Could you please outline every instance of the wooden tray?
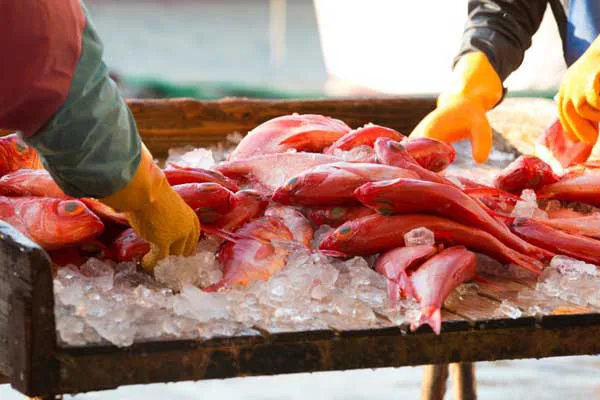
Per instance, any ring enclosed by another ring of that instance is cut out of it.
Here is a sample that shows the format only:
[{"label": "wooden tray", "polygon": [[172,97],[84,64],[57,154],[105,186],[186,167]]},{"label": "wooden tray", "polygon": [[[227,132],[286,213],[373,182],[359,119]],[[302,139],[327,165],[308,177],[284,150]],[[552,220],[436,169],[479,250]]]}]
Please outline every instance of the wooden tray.
[{"label": "wooden tray", "polygon": [[[254,334],[241,337],[217,338],[205,341],[185,340],[138,343],[128,348],[104,346],[62,347],[57,344],[53,309],[54,305],[50,260],[43,250],[8,225],[0,222],[0,374],[6,375],[14,388],[29,396],[72,393],[113,388],[122,385],[290,373],[431,364],[452,362],[544,357],[599,353],[600,315],[595,310],[557,301],[547,315],[527,315],[527,304],[515,297],[515,293],[532,283],[500,280],[502,290],[488,289],[483,293],[466,295],[459,302],[451,303],[444,312],[442,334],[436,337],[427,326],[408,334],[405,326],[385,326],[370,330],[344,330],[334,329],[306,332],[274,332],[259,326]],[[206,102],[182,99],[175,100],[129,101],[144,140],[156,157],[164,157],[169,148],[189,144],[196,146],[212,144],[232,132],[244,133],[265,120],[288,113],[318,113],[343,119],[354,128],[369,122],[382,124],[407,133],[435,106],[435,99],[427,97],[298,101],[252,101],[240,99]],[[514,319],[506,317],[499,308],[503,299],[509,299],[523,311],[523,317]]]}]

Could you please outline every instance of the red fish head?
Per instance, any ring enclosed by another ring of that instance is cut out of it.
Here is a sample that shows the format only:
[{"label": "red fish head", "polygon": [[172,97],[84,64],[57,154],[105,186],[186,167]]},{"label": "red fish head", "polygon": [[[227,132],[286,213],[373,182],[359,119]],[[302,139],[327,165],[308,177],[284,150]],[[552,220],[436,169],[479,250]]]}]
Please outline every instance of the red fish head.
[{"label": "red fish head", "polygon": [[394,206],[392,201],[383,197],[381,191],[385,192],[386,187],[397,185],[399,181],[397,178],[393,180],[389,180],[374,182],[370,182],[363,185],[356,189],[354,193],[355,197],[364,204],[365,204],[374,209],[379,213],[383,215],[392,215],[394,212]]},{"label": "red fish head", "polygon": [[54,249],[68,246],[86,241],[95,238],[103,232],[104,228],[102,221],[79,200],[63,200],[48,198],[15,198],[10,200],[32,239],[46,249]]},{"label": "red fish head", "polygon": [[10,172],[25,168],[32,169],[41,169],[42,165],[37,152],[31,147],[26,144],[15,134],[11,134],[6,136],[0,137],[0,177]]},{"label": "red fish head", "polygon": [[332,172],[332,170],[319,166],[291,178],[283,185],[276,189],[271,199],[282,204],[292,204],[297,195],[314,192],[314,196],[319,196],[319,192],[314,190],[321,185],[328,177]]},{"label": "red fish head", "polygon": [[241,190],[235,193],[234,203],[234,207],[238,207],[242,205],[246,207],[251,207],[266,208],[268,201],[258,192],[254,190],[248,189],[244,189],[246,190]]},{"label": "red fish head", "polygon": [[62,229],[65,233],[66,237],[71,237],[75,240],[80,239],[90,239],[102,233],[104,226],[101,220],[92,212],[79,200],[62,200],[58,202],[56,209],[57,222],[61,224]]},{"label": "red fish head", "polygon": [[323,240],[319,246],[319,250],[332,250],[339,251],[345,253],[351,245],[352,240],[358,232],[352,220],[340,226],[332,232]]}]

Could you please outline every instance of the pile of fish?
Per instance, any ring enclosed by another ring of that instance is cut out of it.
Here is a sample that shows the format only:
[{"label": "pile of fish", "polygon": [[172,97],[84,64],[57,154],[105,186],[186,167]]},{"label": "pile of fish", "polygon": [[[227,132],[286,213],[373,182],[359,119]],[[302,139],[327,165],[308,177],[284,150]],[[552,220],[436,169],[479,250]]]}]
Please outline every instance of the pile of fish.
[{"label": "pile of fish", "polygon": [[[538,276],[557,254],[596,265],[600,264],[600,217],[594,206],[600,206],[600,162],[578,164],[558,175],[547,164],[533,156],[520,156],[498,175],[491,186],[447,172],[456,155],[454,147],[433,139],[408,137],[392,129],[370,123],[355,130],[340,120],[324,116],[291,114],[266,121],[248,133],[225,159],[206,169],[168,163],[163,170],[169,182],[197,214],[202,224],[203,238],[218,241],[216,256],[222,272],[221,280],[201,288],[204,292],[222,292],[264,281],[285,268],[288,257],[295,248],[334,258],[372,257],[374,270],[386,278],[389,300],[412,299],[419,303],[420,315],[412,324],[412,330],[426,323],[439,334],[443,301],[462,283],[477,279],[477,253]],[[93,199],[75,199],[65,195],[43,168],[35,152],[20,142],[15,135],[0,138],[1,171],[0,184],[0,217],[47,250],[56,268],[82,265],[91,257],[112,262],[138,262],[151,247],[128,226],[127,218]],[[335,228],[314,247],[314,232],[325,225]],[[524,204],[529,206],[529,213],[523,213]]]}]

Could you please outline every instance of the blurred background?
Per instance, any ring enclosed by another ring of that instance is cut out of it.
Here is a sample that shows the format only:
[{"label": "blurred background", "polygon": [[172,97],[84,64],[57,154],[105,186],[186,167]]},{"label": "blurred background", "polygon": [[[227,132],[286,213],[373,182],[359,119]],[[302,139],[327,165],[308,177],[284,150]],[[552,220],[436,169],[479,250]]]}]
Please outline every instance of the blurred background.
[{"label": "blurred background", "polygon": [[[237,0],[87,0],[89,9],[105,45],[105,60],[128,96],[161,97],[183,96],[211,99],[229,95],[277,98],[378,94],[422,94],[439,92],[447,82],[451,72],[452,60],[459,48],[467,10],[467,0],[392,1],[388,0]],[[521,68],[506,81],[512,95],[554,96],[564,69],[560,40],[554,19],[549,9]]]},{"label": "blurred background", "polygon": [[[192,97],[200,99],[215,99],[227,96],[243,96],[259,98],[297,98],[381,94],[398,95],[438,93],[448,81],[453,58],[459,47],[467,9],[467,0],[368,0],[86,0],[93,20],[104,42],[106,62],[126,97]],[[419,398],[421,368],[384,369],[295,375],[125,387],[118,390],[77,395],[75,399],[143,400],[174,399],[210,399],[278,400],[283,399],[344,400]],[[569,357],[542,360],[508,361],[477,364],[479,396],[484,399],[587,399],[600,397],[600,385],[596,379],[600,361],[597,357]],[[522,66],[506,83],[512,96],[534,96],[552,98],[557,91],[565,67],[556,25],[549,9]],[[0,385],[0,400],[24,400],[22,396],[5,385]]]}]

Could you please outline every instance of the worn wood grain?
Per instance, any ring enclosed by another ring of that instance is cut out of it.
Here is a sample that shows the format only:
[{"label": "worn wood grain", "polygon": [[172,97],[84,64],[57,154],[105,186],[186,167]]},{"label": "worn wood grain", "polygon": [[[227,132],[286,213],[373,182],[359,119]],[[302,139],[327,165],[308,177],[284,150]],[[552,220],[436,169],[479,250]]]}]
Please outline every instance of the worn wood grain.
[{"label": "worn wood grain", "polygon": [[435,108],[435,97],[426,97],[388,97],[310,100],[255,100],[236,98],[228,98],[216,101],[201,101],[190,99],[174,99],[146,100],[128,99],[127,103],[132,111],[142,138],[155,157],[162,158],[167,155],[169,148],[187,145],[206,146],[221,141],[230,133],[237,132],[244,134],[261,123],[278,116],[294,113],[317,113],[341,119],[352,127],[358,127],[370,122],[387,126],[408,134],[423,117]]},{"label": "worn wood grain", "polygon": [[547,318],[571,318],[566,325],[562,320],[559,327],[548,324],[536,325],[532,319],[525,327],[503,326],[470,327],[459,321],[457,330],[451,327],[452,323],[444,324],[442,335],[436,336],[427,327],[409,335],[393,328],[369,331],[354,335],[339,336],[299,334],[277,338],[250,338],[238,341],[203,343],[188,341],[136,345],[126,349],[109,348],[59,349],[57,354],[60,364],[60,392],[64,393],[113,388],[120,385],[247,376],[268,375],[289,373],[387,367],[505,359],[549,357],[567,355],[594,354],[600,351],[600,343],[595,338],[600,332],[600,315],[586,320],[573,316],[559,316]]},{"label": "worn wood grain", "polygon": [[54,316],[54,299],[52,290],[51,263],[46,253],[39,247],[9,225],[0,221],[0,278],[5,278],[9,283],[7,292],[0,292],[0,298],[8,303],[8,318],[1,319],[2,336],[7,338],[8,349],[2,352],[9,357],[3,360],[3,373],[10,377],[11,384],[25,394],[30,395],[53,393],[53,388],[56,381],[57,366],[54,362],[53,355],[56,346]]}]

